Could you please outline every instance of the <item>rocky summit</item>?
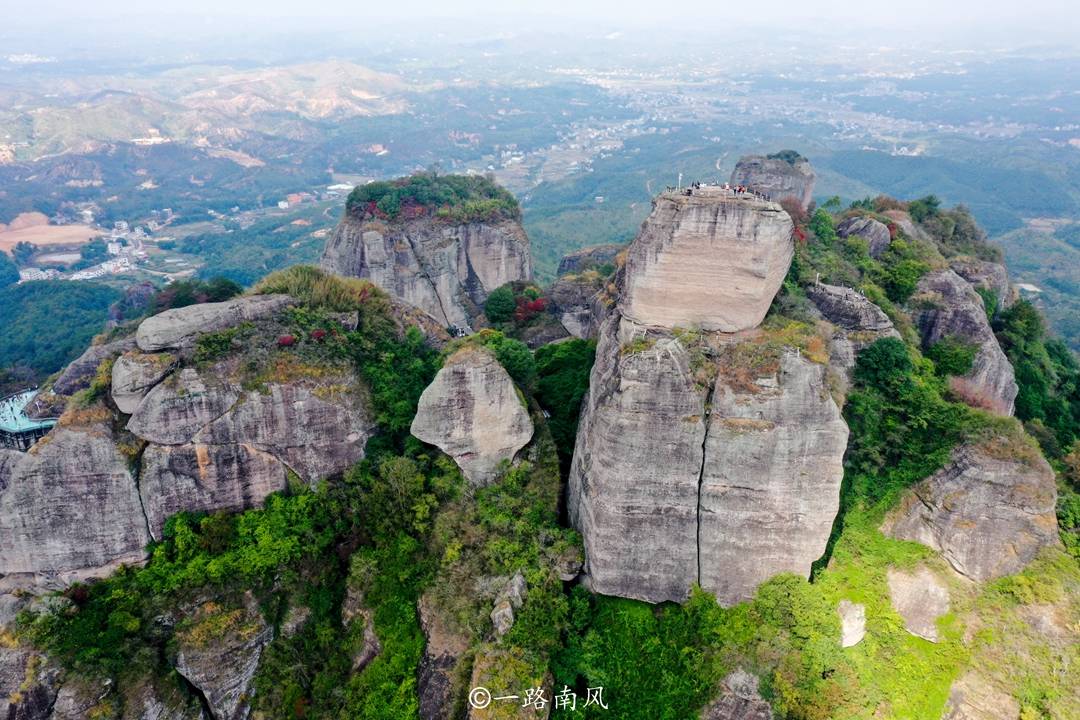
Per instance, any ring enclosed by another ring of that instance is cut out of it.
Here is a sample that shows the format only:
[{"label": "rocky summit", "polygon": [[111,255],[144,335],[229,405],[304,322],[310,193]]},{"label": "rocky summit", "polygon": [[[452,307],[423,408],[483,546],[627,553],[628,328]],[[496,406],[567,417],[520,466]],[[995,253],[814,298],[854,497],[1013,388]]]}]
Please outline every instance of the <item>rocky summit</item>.
[{"label": "rocky summit", "polygon": [[792,222],[779,205],[748,195],[737,195],[720,187],[703,187],[680,192],[671,190],[658,196],[634,243],[629,247],[625,269],[625,288],[619,304],[624,317],[642,326],[681,327],[730,332],[753,328],[761,322],[785,276],[793,255]]},{"label": "rocky summit", "polygon": [[776,202],[790,197],[798,202],[804,209],[808,207],[813,197],[816,175],[809,161],[797,153],[789,150],[765,156],[751,155],[741,157],[731,175],[730,184],[744,186],[767,195]]}]

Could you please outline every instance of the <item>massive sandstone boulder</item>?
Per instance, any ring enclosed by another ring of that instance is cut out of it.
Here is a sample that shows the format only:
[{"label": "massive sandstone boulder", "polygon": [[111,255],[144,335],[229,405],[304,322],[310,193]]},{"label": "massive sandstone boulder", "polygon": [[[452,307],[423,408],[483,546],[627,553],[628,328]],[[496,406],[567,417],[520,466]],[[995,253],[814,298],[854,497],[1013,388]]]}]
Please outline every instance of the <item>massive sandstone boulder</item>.
[{"label": "massive sandstone boulder", "polygon": [[1039,451],[1029,448],[1028,458],[1018,459],[1008,456],[1010,444],[1005,438],[978,445],[964,445],[957,449],[946,466],[911,489],[887,518],[881,531],[896,538],[917,541],[939,551],[956,571],[976,581],[987,580],[1020,571],[1044,546],[1057,544],[1056,489],[1054,473]]},{"label": "massive sandstone boulder", "polygon": [[999,345],[990,326],[982,299],[972,286],[951,269],[932,271],[920,279],[910,303],[915,307],[914,319],[920,331],[924,348],[949,338],[977,347],[972,368],[965,376],[950,378],[950,385],[953,391],[967,403],[1003,415],[1011,415],[1018,390],[1011,364]]},{"label": "massive sandstone boulder", "polygon": [[506,219],[483,222],[459,223],[427,217],[389,222],[362,220],[347,214],[327,242],[321,262],[323,268],[342,275],[369,279],[390,294],[422,309],[447,326],[470,327],[490,292],[508,282],[531,279],[532,270],[528,239],[519,221]]},{"label": "massive sandstone boulder", "polygon": [[825,367],[790,352],[784,352],[775,373],[756,379],[753,387],[741,387],[727,377],[723,364],[712,395],[699,495],[698,538],[699,584],[714,593],[721,604],[732,605],[751,597],[759,584],[782,571],[806,575],[812,563],[823,554],[838,508],[848,429],[827,387]]},{"label": "massive sandstone boulder", "polygon": [[433,381],[423,392],[411,428],[412,434],[421,440],[438,447],[453,458],[472,485],[485,485],[495,480],[501,463],[511,460],[532,438],[534,427],[513,380],[491,352],[479,346],[465,346],[449,357]]},{"label": "massive sandstone boulder", "polygon": [[804,209],[808,207],[812,199],[816,176],[808,160],[790,151],[773,156],[752,155],[740,158],[731,176],[731,184],[742,185],[769,196],[771,200],[779,201],[789,196],[798,201]]},{"label": "massive sandstone boulder", "polygon": [[920,566],[909,571],[890,568],[885,572],[892,606],[902,619],[906,630],[913,635],[935,643],[939,641],[938,619],[949,612],[951,603],[948,589],[938,576],[926,566]]},{"label": "massive sandstone boulder", "polygon": [[149,353],[190,346],[200,334],[215,332],[238,325],[246,321],[254,321],[276,314],[289,305],[297,304],[294,299],[286,295],[253,295],[240,297],[222,302],[197,304],[168,310],[148,318],[140,324],[136,333],[136,341],[139,349]]},{"label": "massive sandstone boulder", "polygon": [[628,251],[620,310],[625,317],[642,326],[682,327],[732,332],[756,327],[764,317],[787,272],[793,254],[792,221],[779,205],[749,196],[736,197],[721,188],[706,187],[684,193],[668,192],[656,197],[652,211]]},{"label": "massive sandstone boulder", "polygon": [[43,581],[67,581],[107,574],[121,564],[140,562],[149,537],[129,459],[120,451],[105,408],[95,407],[85,413],[90,417],[80,422],[66,421],[24,455],[3,450],[0,465],[0,575],[27,575]]},{"label": "massive sandstone boulder", "polygon": [[854,216],[844,220],[836,228],[837,234],[843,238],[854,236],[864,239],[868,245],[868,251],[871,257],[878,258],[887,250],[891,242],[891,235],[888,226],[870,217],[862,216]]},{"label": "massive sandstone boulder", "polygon": [[111,396],[119,411],[129,415],[135,410],[146,393],[171,372],[176,361],[176,357],[167,353],[146,354],[135,351],[129,351],[115,360],[112,367]]},{"label": "massive sandstone boulder", "polygon": [[781,571],[805,574],[824,550],[837,509],[847,429],[825,385],[825,368],[791,352],[782,353],[773,366],[746,388],[739,374],[729,375],[724,358],[702,370],[680,340],[660,332],[648,335],[615,314],[602,329],[571,470],[568,502],[571,519],[585,539],[587,581],[596,592],[656,602],[685,600],[694,582],[715,593],[722,604],[730,605],[749,598],[760,583]]},{"label": "massive sandstone boulder", "polygon": [[586,273],[579,275],[571,275],[560,277],[547,290],[545,294],[549,304],[549,311],[555,315],[568,334],[576,338],[586,339],[594,336],[599,322],[602,317],[598,295],[604,283],[604,279],[595,274]]},{"label": "massive sandstone boulder", "polygon": [[1016,290],[1010,284],[1007,270],[1003,264],[994,262],[964,258],[960,258],[950,261],[950,268],[975,288],[989,291],[997,300],[997,306],[992,310],[999,311],[1011,305],[1017,298]]}]

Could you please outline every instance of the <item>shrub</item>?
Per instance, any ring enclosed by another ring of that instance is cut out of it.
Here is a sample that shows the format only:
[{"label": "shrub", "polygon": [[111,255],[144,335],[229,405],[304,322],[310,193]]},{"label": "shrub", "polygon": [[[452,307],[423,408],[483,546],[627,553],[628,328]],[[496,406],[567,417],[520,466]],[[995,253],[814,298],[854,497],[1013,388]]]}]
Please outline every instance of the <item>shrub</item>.
[{"label": "shrub", "polygon": [[517,307],[515,296],[511,286],[507,284],[500,287],[491,292],[485,303],[485,314],[491,323],[498,324],[509,322],[512,318]]},{"label": "shrub", "polygon": [[963,376],[971,371],[978,347],[949,335],[926,349],[926,356],[934,362],[936,372],[942,376]]}]

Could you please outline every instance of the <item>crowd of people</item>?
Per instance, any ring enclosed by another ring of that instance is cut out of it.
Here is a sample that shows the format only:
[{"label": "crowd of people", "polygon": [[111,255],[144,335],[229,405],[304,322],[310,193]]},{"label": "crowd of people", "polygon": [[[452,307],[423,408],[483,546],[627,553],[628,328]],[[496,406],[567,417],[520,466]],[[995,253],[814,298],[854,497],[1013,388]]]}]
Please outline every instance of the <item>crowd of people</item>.
[{"label": "crowd of people", "polygon": [[716,183],[707,183],[695,182],[684,188],[679,188],[668,186],[667,191],[680,191],[683,195],[692,196],[695,190],[705,187],[718,188],[732,193],[734,197],[745,196],[752,196],[769,202],[771,198],[768,194],[760,192],[744,185],[733,184],[726,182],[722,184]]}]

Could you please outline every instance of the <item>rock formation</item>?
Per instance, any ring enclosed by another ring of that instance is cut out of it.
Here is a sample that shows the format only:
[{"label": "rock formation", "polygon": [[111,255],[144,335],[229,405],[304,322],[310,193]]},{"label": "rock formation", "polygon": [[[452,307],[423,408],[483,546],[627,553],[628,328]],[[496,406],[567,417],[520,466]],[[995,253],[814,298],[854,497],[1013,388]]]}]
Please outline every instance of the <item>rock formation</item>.
[{"label": "rock formation", "polygon": [[195,687],[202,695],[216,720],[246,720],[250,715],[251,686],[263,651],[273,638],[273,627],[266,624],[255,598],[248,594],[239,608],[223,609],[215,602],[209,602],[198,608],[177,633],[176,671]]},{"label": "rock formation", "polygon": [[910,572],[889,568],[886,575],[892,606],[901,617],[908,632],[931,642],[938,642],[939,636],[936,620],[950,611],[950,598],[947,588],[935,574],[923,565]]},{"label": "rock formation", "polygon": [[972,369],[964,376],[950,378],[950,384],[953,391],[967,403],[1003,415],[1011,415],[1018,390],[1012,366],[998,344],[988,320],[982,299],[969,283],[951,269],[930,272],[919,281],[911,303],[916,309],[914,319],[920,331],[924,348],[946,339],[952,339],[977,347]]},{"label": "rock formation", "polygon": [[1055,510],[1057,497],[1054,472],[1036,449],[1026,448],[1029,459],[1009,458],[1010,442],[1000,438],[980,445],[964,445],[955,450],[949,464],[911,489],[887,518],[882,531],[896,538],[917,541],[939,551],[956,571],[977,582],[1019,572],[1043,547],[1059,543]]},{"label": "rock formation", "polygon": [[275,315],[285,308],[297,302],[287,295],[250,295],[236,298],[222,302],[197,304],[168,310],[148,318],[140,324],[136,333],[136,342],[140,350],[149,353],[190,346],[200,334],[215,332],[238,325],[246,321],[253,321]]},{"label": "rock formation", "polygon": [[838,611],[841,621],[841,646],[845,648],[854,646],[863,640],[866,634],[866,609],[865,605],[844,599],[839,602]]},{"label": "rock formation", "polygon": [[1019,720],[1021,712],[1019,703],[1007,693],[997,689],[974,671],[968,671],[953,683],[942,720]]},{"label": "rock formation", "polygon": [[121,453],[104,408],[90,411],[90,421],[59,426],[30,450],[16,458],[3,451],[7,462],[0,463],[0,473],[9,473],[0,479],[0,575],[21,574],[65,581],[106,574],[121,564],[139,562],[150,538],[128,458]]},{"label": "rock formation", "polygon": [[563,256],[558,266],[557,275],[576,274],[587,270],[599,268],[609,264],[613,264],[618,253],[624,249],[625,245],[615,244],[605,244],[586,247]]},{"label": "rock formation", "polygon": [[37,394],[26,409],[27,415],[34,418],[57,417],[63,413],[67,402],[74,393],[89,387],[97,372],[99,366],[103,361],[116,359],[123,353],[135,348],[135,337],[129,336],[104,343],[90,345],[80,356],[65,367],[53,382]]},{"label": "rock formation", "polygon": [[176,361],[175,356],[167,353],[146,354],[129,351],[115,360],[112,367],[111,396],[119,411],[129,415],[136,409],[144,396],[173,369]]},{"label": "rock formation", "polygon": [[759,690],[759,678],[740,669],[736,669],[723,680],[721,695],[702,711],[701,720],[772,720],[773,714],[769,703],[761,697]]},{"label": "rock formation", "polygon": [[526,408],[510,376],[490,351],[478,346],[465,346],[449,357],[430,385],[423,392],[411,429],[412,434],[423,441],[437,446],[453,458],[473,485],[487,485],[496,478],[500,464],[513,459],[516,454],[532,437],[534,428]]},{"label": "rock formation", "polygon": [[459,696],[461,682],[456,673],[459,661],[468,649],[468,639],[452,629],[440,615],[428,597],[424,595],[418,603],[419,618],[426,641],[423,654],[417,672],[417,692],[419,700],[419,715],[422,720],[450,720],[453,716],[454,698]]},{"label": "rock formation", "polygon": [[834,326],[829,348],[830,365],[845,384],[850,381],[850,374],[854,367],[858,353],[864,348],[881,338],[889,337],[900,338],[899,334],[888,317],[880,308],[856,290],[839,286],[818,283],[806,286],[806,294],[824,318]]},{"label": "rock formation", "polygon": [[867,243],[870,256],[878,259],[887,249],[891,242],[891,235],[888,226],[870,217],[862,216],[855,216],[843,220],[836,228],[837,234],[843,238],[854,236],[864,239]]},{"label": "rock formation", "polygon": [[506,634],[512,627],[515,620],[515,611],[520,610],[525,600],[527,585],[524,577],[520,571],[507,581],[503,588],[496,597],[493,609],[490,615],[495,631],[496,636],[500,637]]},{"label": "rock formation", "polygon": [[779,205],[749,196],[734,198],[728,191],[708,186],[686,194],[667,191],[656,198],[652,211],[628,251],[623,292],[619,306],[624,317],[642,326],[684,327],[732,332],[756,327],[764,317],[787,272],[793,253],[792,222]]},{"label": "rock formation", "polygon": [[570,275],[558,278],[547,290],[545,294],[549,302],[549,309],[558,319],[569,335],[577,338],[586,339],[595,336],[602,313],[598,306],[600,302],[598,295],[603,287],[604,279],[594,273],[587,272],[580,275]]},{"label": "rock formation", "polygon": [[771,156],[750,155],[740,158],[731,176],[731,183],[735,185],[744,185],[756,191],[767,195],[773,200],[778,202],[786,197],[791,197],[798,201],[804,209],[808,207],[812,199],[816,176],[808,160],[791,151],[784,151]]},{"label": "rock formation", "polygon": [[505,283],[531,279],[532,271],[528,239],[519,222],[506,219],[481,223],[460,223],[428,217],[386,223],[378,220],[365,221],[348,214],[339,224],[328,241],[321,262],[325,269],[345,276],[367,278],[390,294],[422,309],[447,326],[469,328],[480,313],[488,294]]},{"label": "rock formation", "polygon": [[1004,265],[1000,263],[970,259],[956,259],[950,262],[950,268],[975,288],[990,291],[997,299],[997,305],[994,310],[1002,310],[1012,304],[1017,298],[1017,294],[1009,281],[1008,273]]}]

